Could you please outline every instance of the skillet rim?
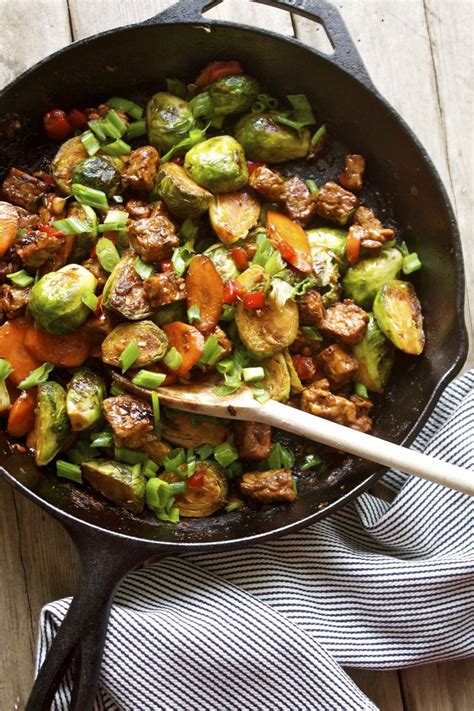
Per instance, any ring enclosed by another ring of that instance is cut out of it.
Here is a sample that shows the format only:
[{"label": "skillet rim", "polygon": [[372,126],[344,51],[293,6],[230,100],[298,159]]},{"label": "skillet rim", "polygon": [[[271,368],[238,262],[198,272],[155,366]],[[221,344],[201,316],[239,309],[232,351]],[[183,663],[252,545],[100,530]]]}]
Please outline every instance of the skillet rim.
[{"label": "skillet rim", "polygon": [[[228,27],[264,35],[281,42],[293,45],[328,63],[357,83],[359,90],[367,91],[387,109],[414,146],[437,184],[449,223],[456,273],[456,334],[458,338],[458,351],[452,362],[431,393],[427,402],[408,433],[401,442],[405,447],[412,443],[430,416],[447,384],[459,373],[467,357],[469,341],[465,318],[465,281],[464,262],[460,234],[453,208],[446,189],[438,171],[425,148],[412,129],[367,77],[360,78],[340,65],[328,55],[307,45],[296,38],[286,36],[270,30],[250,26],[246,24],[205,18],[203,22],[195,21],[160,21],[159,15],[150,19],[117,27],[74,41],[50,54],[24,71],[0,90],[0,103],[8,92],[21,85],[22,81],[37,71],[45,68],[50,60],[107,36],[129,31],[167,26],[204,28],[208,26]],[[301,529],[324,518],[353,500],[365,491],[386,472],[387,468],[376,466],[374,472],[351,490],[323,508],[297,521],[266,532],[238,538],[196,543],[192,542],[174,543],[131,535],[98,526],[66,512],[47,501],[19,481],[1,465],[0,474],[12,486],[55,517],[71,534],[92,531],[121,540],[144,544],[155,550],[161,549],[168,554],[179,551],[203,551],[210,548],[235,549],[281,537]]]}]

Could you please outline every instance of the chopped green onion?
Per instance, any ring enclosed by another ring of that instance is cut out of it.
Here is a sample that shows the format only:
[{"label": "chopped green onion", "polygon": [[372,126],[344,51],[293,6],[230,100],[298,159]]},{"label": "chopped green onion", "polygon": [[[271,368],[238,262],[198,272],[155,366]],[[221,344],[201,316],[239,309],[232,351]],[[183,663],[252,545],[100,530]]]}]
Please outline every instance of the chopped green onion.
[{"label": "chopped green onion", "polygon": [[159,511],[157,514],[158,518],[163,521],[168,522],[175,524],[179,523],[180,518],[179,513],[179,507],[171,507],[168,512]]},{"label": "chopped green onion", "polygon": [[152,392],[151,395],[153,416],[155,433],[160,434],[161,433],[160,416],[160,406],[158,394],[156,392]]},{"label": "chopped green onion", "polygon": [[187,314],[190,325],[191,324],[201,319],[200,309],[199,306],[196,304],[187,309]]},{"label": "chopped green onion", "polygon": [[155,273],[155,269],[152,264],[147,264],[143,263],[138,255],[134,261],[134,266],[135,270],[142,280],[148,279],[150,277]]},{"label": "chopped green onion", "polygon": [[309,290],[316,286],[316,280],[312,277],[307,277],[301,281],[294,287],[293,294],[292,298],[294,299],[301,296],[305,295]]},{"label": "chopped green onion", "polygon": [[186,476],[189,477],[195,473],[196,469],[196,457],[194,449],[190,448],[187,450],[186,461]]},{"label": "chopped green onion", "polygon": [[134,338],[122,352],[119,358],[119,363],[123,373],[124,373],[131,368],[140,355],[140,349],[137,340]]},{"label": "chopped green onion", "polygon": [[34,370],[24,379],[18,384],[18,388],[25,390],[30,389],[39,385],[47,381],[50,374],[54,368],[53,364],[46,362]]},{"label": "chopped green onion", "polygon": [[273,276],[283,270],[286,266],[279,251],[274,249],[273,253],[265,263],[264,266],[265,271],[271,276]]},{"label": "chopped green onion", "polygon": [[122,119],[115,110],[113,107],[111,110],[109,110],[106,116],[106,120],[112,124],[120,133],[122,136],[126,132],[127,126]]},{"label": "chopped green onion", "polygon": [[102,144],[102,151],[108,155],[117,156],[128,154],[132,151],[132,147],[126,142],[119,138],[107,144]]},{"label": "chopped green onion", "polygon": [[106,141],[107,136],[103,128],[103,120],[96,119],[88,121],[88,125],[95,135],[100,141]]},{"label": "chopped green onion", "polygon": [[399,244],[398,248],[401,253],[404,257],[407,257],[409,254],[410,253],[405,241],[403,241]]},{"label": "chopped green onion", "polygon": [[306,179],[305,182],[311,195],[315,196],[318,194],[319,190],[318,186],[315,180],[313,179]]},{"label": "chopped green onion", "polygon": [[91,234],[91,236],[96,237],[98,232],[97,226],[98,222],[97,216],[93,208],[88,205],[82,205],[82,210],[86,215],[88,220],[86,224],[87,232]]},{"label": "chopped green onion", "polygon": [[241,508],[241,503],[237,501],[233,501],[226,506],[224,510],[228,513]]},{"label": "chopped green onion", "polygon": [[295,495],[297,496],[298,494],[297,479],[296,481],[295,477],[292,477],[292,487]]},{"label": "chopped green onion", "polygon": [[316,454],[309,454],[305,456],[304,464],[299,468],[302,472],[319,466],[322,462],[321,457]]},{"label": "chopped green onion", "polygon": [[83,294],[82,298],[82,302],[93,312],[95,312],[98,306],[99,301],[97,296],[92,291],[88,291]]},{"label": "chopped green onion", "polygon": [[150,459],[148,459],[143,465],[141,471],[142,475],[148,479],[156,476],[156,475],[160,466]]},{"label": "chopped green onion", "polygon": [[[107,214],[104,221],[104,225],[117,224],[121,225],[122,229],[126,226],[128,218],[128,214],[125,210],[115,209],[110,209]],[[110,229],[110,227],[107,228]]]},{"label": "chopped green onion", "polygon": [[186,218],[183,222],[181,226],[179,231],[179,235],[186,241],[190,241],[195,239],[198,233],[198,227],[191,218]]},{"label": "chopped green onion", "polygon": [[226,478],[231,479],[242,476],[243,470],[243,468],[241,464],[237,461],[231,464],[225,471]]},{"label": "chopped green onion", "polygon": [[87,130],[81,135],[81,140],[89,156],[94,156],[100,149],[100,144],[93,132],[91,130]]},{"label": "chopped green onion", "polygon": [[80,439],[76,441],[74,448],[67,450],[65,454],[70,461],[74,464],[79,465],[86,461],[93,459],[99,456],[99,452],[93,449],[89,443]]},{"label": "chopped green onion", "polygon": [[242,373],[244,382],[254,382],[262,380],[265,376],[265,371],[263,367],[248,367],[243,369]]},{"label": "chopped green onion", "polygon": [[315,123],[315,121],[311,106],[305,94],[298,94],[296,95],[287,95],[287,98],[293,108],[292,114],[295,120],[303,124],[310,125]]},{"label": "chopped green onion", "polygon": [[174,482],[169,484],[170,492],[172,496],[182,493],[186,490],[186,483],[185,481],[181,481],[179,482]]},{"label": "chopped green onion", "polygon": [[227,396],[233,394],[239,390],[240,386],[240,382],[232,385],[226,384],[228,385],[218,386],[213,388],[213,393],[219,396]]},{"label": "chopped green onion", "polygon": [[367,388],[364,384],[360,383],[355,383],[354,388],[356,395],[362,398],[367,399],[368,399],[368,392]]},{"label": "chopped green onion", "polygon": [[114,454],[114,458],[119,461],[132,465],[145,463],[149,458],[147,454],[143,452],[139,452],[135,450],[124,447],[115,447]]},{"label": "chopped green onion", "polygon": [[204,365],[214,365],[222,353],[223,351],[222,347],[219,345],[217,337],[213,334],[207,338],[205,343],[203,352],[199,360],[199,364]]},{"label": "chopped green onion", "polygon": [[223,310],[221,315],[220,320],[225,322],[229,321],[233,321],[235,318],[236,311],[236,307],[230,304],[224,304]]},{"label": "chopped green onion", "polygon": [[9,361],[3,358],[0,358],[0,382],[4,381],[13,371],[14,369]]},{"label": "chopped green onion", "polygon": [[34,283],[35,279],[23,269],[18,271],[7,276],[9,280],[13,282],[17,287],[24,288]]},{"label": "chopped green onion", "polygon": [[383,244],[383,249],[386,250],[397,246],[397,240],[395,239],[393,239],[388,241]]},{"label": "chopped green onion", "polygon": [[183,362],[183,357],[175,347],[172,347],[165,356],[163,360],[164,364],[171,370],[178,370],[181,366]]},{"label": "chopped green onion", "polygon": [[258,401],[262,405],[266,403],[271,397],[270,393],[266,390],[262,388],[255,388],[253,394],[254,399]]},{"label": "chopped green onion", "polygon": [[71,480],[77,483],[82,484],[83,482],[81,474],[81,469],[78,465],[62,460],[56,460],[56,470],[57,476]]},{"label": "chopped green onion", "polygon": [[127,99],[120,97],[112,97],[105,103],[110,107],[117,110],[120,110],[136,119],[140,119],[142,117],[144,109],[135,103]]},{"label": "chopped green onion", "polygon": [[262,101],[257,101],[253,104],[251,109],[253,113],[260,113],[265,111],[267,107],[267,105]]},{"label": "chopped green onion", "polygon": [[112,432],[108,431],[102,431],[104,432],[95,433],[91,434],[91,448],[106,448],[110,447],[113,443],[113,436]]},{"label": "chopped green onion", "polygon": [[110,390],[110,394],[114,396],[116,396],[124,394],[124,389],[115,384],[111,386]]},{"label": "chopped green onion", "polygon": [[167,91],[172,94],[180,98],[185,99],[187,91],[186,86],[184,82],[178,79],[174,78],[166,78]]},{"label": "chopped green onion", "polygon": [[299,122],[290,118],[284,114],[279,113],[275,113],[272,117],[275,122],[288,126],[299,132],[300,132],[302,128],[306,125],[306,122]]},{"label": "chopped green onion", "polygon": [[78,234],[88,232],[89,226],[85,223],[75,217],[71,217],[60,220],[52,221],[52,226],[56,229],[61,231],[65,234]]},{"label": "chopped green onion", "polygon": [[322,139],[324,138],[327,132],[327,127],[323,124],[314,134],[312,137],[311,141],[311,145],[314,146]]},{"label": "chopped green onion", "polygon": [[213,113],[213,104],[210,96],[208,92],[205,91],[195,96],[189,103],[189,106],[193,114],[194,118],[209,118]]},{"label": "chopped green onion", "polygon": [[268,469],[279,469],[283,467],[288,468],[293,467],[295,459],[293,452],[278,442],[273,445],[269,455],[266,459],[259,464],[258,469],[260,471],[264,471]]},{"label": "chopped green onion", "polygon": [[199,457],[202,461],[204,461],[210,457],[213,453],[214,449],[211,445],[207,444],[202,444],[197,450]]},{"label": "chopped green onion", "polygon": [[153,509],[163,510],[171,498],[170,487],[169,483],[157,477],[154,477],[147,480],[145,493],[147,506]]},{"label": "chopped green onion", "polygon": [[419,258],[416,252],[413,252],[404,257],[402,263],[402,270],[405,275],[408,275],[422,268],[422,263]]},{"label": "chopped green onion", "polygon": [[214,458],[222,467],[226,468],[238,459],[239,455],[235,447],[228,441],[221,444],[214,448]]},{"label": "chopped green onion", "polygon": [[108,208],[107,196],[104,192],[78,183],[73,183],[71,187],[73,195],[77,201],[83,204],[105,210]]},{"label": "chopped green onion", "polygon": [[142,387],[153,390],[162,385],[166,378],[166,374],[162,373],[158,373],[142,369],[132,378],[132,382],[136,385]]},{"label": "chopped green onion", "polygon": [[318,330],[313,327],[307,326],[301,326],[300,329],[301,333],[307,338],[311,340],[320,341],[324,340],[323,339],[322,335]]},{"label": "chopped green onion", "polygon": [[195,145],[205,140],[208,126],[202,129],[194,128],[190,130],[187,136],[170,149],[165,155],[161,157],[161,164],[168,161],[177,154],[186,152]]},{"label": "chopped green onion", "polygon": [[129,124],[127,129],[127,133],[126,135],[129,140],[133,140],[133,139],[141,136],[147,134],[147,126],[146,122],[143,118],[142,120],[136,121]]},{"label": "chopped green onion", "polygon": [[98,261],[104,270],[111,273],[120,260],[120,257],[114,244],[109,238],[101,237],[96,244],[96,253]]},{"label": "chopped green onion", "polygon": [[164,458],[163,465],[166,472],[175,472],[178,468],[186,463],[186,456],[183,448],[175,448]]},{"label": "chopped green onion", "polygon": [[264,267],[270,258],[273,254],[275,250],[271,242],[266,238],[266,231],[256,237],[256,246],[257,248],[254,256],[252,259],[252,263]]}]

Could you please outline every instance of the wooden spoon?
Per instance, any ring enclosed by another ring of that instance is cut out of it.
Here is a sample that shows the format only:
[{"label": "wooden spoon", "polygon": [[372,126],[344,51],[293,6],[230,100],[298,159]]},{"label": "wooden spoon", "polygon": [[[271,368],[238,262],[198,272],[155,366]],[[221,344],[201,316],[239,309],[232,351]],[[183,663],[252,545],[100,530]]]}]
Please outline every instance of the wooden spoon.
[{"label": "wooden spoon", "polygon": [[[272,400],[262,405],[255,400],[251,390],[244,386],[232,396],[218,396],[213,392],[214,382],[208,381],[181,385],[161,387],[156,390],[163,405],[192,413],[224,418],[265,423],[334,448],[401,471],[452,489],[474,496],[474,473],[454,465],[380,438],[350,428]],[[150,399],[150,392],[133,384],[125,377],[114,373],[113,377],[117,384],[135,394]]]}]

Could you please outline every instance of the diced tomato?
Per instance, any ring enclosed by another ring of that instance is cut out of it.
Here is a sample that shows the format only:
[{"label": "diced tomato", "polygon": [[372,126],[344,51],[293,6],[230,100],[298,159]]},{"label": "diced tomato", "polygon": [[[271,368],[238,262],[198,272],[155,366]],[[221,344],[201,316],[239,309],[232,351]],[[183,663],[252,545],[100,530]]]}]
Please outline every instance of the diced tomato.
[{"label": "diced tomato", "polygon": [[173,269],[173,265],[171,261],[169,260],[162,260],[160,264],[162,272],[166,272],[174,270]]},{"label": "diced tomato", "polygon": [[257,168],[262,167],[266,164],[262,162],[247,161],[247,167],[249,175],[253,175],[252,174]]},{"label": "diced tomato", "polygon": [[313,378],[316,372],[316,367],[311,357],[299,355],[293,355],[292,358],[293,364],[296,372],[301,381],[304,381]]},{"label": "diced tomato", "polygon": [[62,140],[72,133],[72,128],[66,116],[65,112],[59,109],[54,109],[44,115],[43,122],[46,133],[51,138],[55,140]]},{"label": "diced tomato", "polygon": [[346,253],[348,261],[352,265],[358,261],[360,253],[361,242],[361,238],[355,229],[351,228],[348,233],[346,245]]},{"label": "diced tomato", "polygon": [[252,310],[258,309],[263,307],[265,303],[265,293],[262,291],[258,291],[245,294],[243,300],[243,305],[245,309]]},{"label": "diced tomato", "polygon": [[51,225],[39,225],[38,229],[42,232],[46,233],[49,236],[53,237],[57,237],[64,236],[64,234],[62,231],[55,228]]},{"label": "diced tomato", "polygon": [[189,487],[196,488],[200,487],[203,485],[204,481],[204,475],[203,471],[196,471],[192,476],[187,479],[187,483]]},{"label": "diced tomato", "polygon": [[82,112],[76,109],[73,109],[67,113],[67,119],[71,127],[76,130],[82,128],[87,122],[87,116]]},{"label": "diced tomato", "polygon": [[236,279],[230,278],[225,283],[224,287],[224,291],[223,304],[232,304],[245,295],[245,290],[242,286]]},{"label": "diced tomato", "polygon": [[242,247],[236,247],[231,250],[231,256],[235,264],[240,271],[243,271],[248,268],[249,262],[246,250]]},{"label": "diced tomato", "polygon": [[226,76],[242,74],[243,70],[239,63],[235,60],[231,60],[226,62],[212,62],[201,72],[194,83],[200,88],[204,87]]}]

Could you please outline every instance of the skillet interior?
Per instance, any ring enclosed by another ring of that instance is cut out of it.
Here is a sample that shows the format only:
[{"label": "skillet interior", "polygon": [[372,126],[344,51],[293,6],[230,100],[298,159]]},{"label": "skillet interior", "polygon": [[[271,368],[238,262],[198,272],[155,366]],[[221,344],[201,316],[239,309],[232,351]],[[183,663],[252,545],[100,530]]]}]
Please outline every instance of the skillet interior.
[{"label": "skillet interior", "polygon": [[[440,182],[424,152],[394,112],[381,98],[317,53],[298,44],[268,33],[222,23],[208,27],[182,24],[125,28],[77,43],[35,67],[7,89],[0,98],[0,116],[19,115],[24,128],[13,138],[0,135],[0,164],[2,171],[13,164],[27,169],[38,168],[44,152],[41,117],[51,107],[87,106],[114,94],[135,98],[146,97],[164,85],[165,77],[193,78],[197,69],[214,59],[237,58],[272,94],[306,93],[318,116],[355,152],[363,153],[368,159],[368,182],[380,189],[369,189],[370,199],[390,216],[392,209],[407,241],[419,254],[425,266],[413,280],[423,305],[428,345],[420,358],[400,357],[382,406],[378,408],[375,433],[396,442],[411,441],[437,399],[441,386],[458,372],[466,355],[466,335],[463,320],[463,283],[462,260],[455,221]],[[0,433],[0,455],[8,468],[7,477],[58,516],[69,515],[98,527],[137,538],[171,544],[188,543],[243,542],[252,537],[265,537],[315,520],[367,487],[381,470],[372,464],[351,458],[322,480],[306,479],[300,485],[301,496],[292,507],[275,507],[264,512],[251,510],[203,519],[188,519],[176,527],[135,516],[39,470],[27,457],[12,450],[6,436]],[[315,178],[324,177],[323,165]],[[330,168],[332,176],[336,174],[336,164]]]}]

